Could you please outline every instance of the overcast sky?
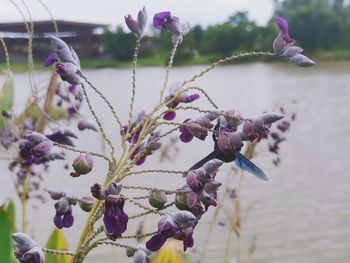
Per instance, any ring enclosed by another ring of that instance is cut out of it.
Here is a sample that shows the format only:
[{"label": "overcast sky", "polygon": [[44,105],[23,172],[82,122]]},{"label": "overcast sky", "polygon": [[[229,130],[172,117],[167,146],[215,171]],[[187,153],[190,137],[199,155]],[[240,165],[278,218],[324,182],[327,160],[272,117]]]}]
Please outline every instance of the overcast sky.
[{"label": "overcast sky", "polygon": [[[250,18],[254,19],[259,25],[264,25],[271,16],[273,9],[272,0],[57,0],[42,0],[50,9],[56,19],[72,20],[74,21],[103,23],[115,25],[124,23],[123,16],[128,13],[135,16],[140,8],[145,6],[151,19],[154,13],[161,11],[169,10],[183,21],[188,21],[191,25],[198,24],[205,26],[222,22],[226,20],[230,15],[238,11],[248,11]],[[11,21],[22,21],[19,13],[9,0],[0,0],[0,22]],[[24,0],[30,9],[32,16],[34,20],[45,20],[50,18],[47,13],[38,0]],[[13,0],[20,6],[25,10],[20,0]]]}]

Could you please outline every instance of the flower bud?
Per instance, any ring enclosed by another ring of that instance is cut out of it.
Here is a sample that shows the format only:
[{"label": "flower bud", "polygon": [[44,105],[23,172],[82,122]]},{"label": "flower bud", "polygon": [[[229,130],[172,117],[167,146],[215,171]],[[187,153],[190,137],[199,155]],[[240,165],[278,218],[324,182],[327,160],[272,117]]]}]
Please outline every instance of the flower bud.
[{"label": "flower bud", "polygon": [[186,193],[178,193],[177,195],[176,193],[175,200],[175,206],[180,210],[189,210],[189,207],[187,205],[187,198]]},{"label": "flower bud", "polygon": [[17,249],[23,254],[28,251],[34,247],[38,246],[37,245],[31,237],[25,233],[17,232],[18,233],[14,233],[11,235],[13,239],[15,242],[16,249]]},{"label": "flower bud", "polygon": [[278,113],[273,113],[273,112],[271,113],[266,113],[261,116],[262,121],[263,119],[264,124],[268,125],[273,123],[283,118],[284,118],[284,116]]},{"label": "flower bud", "polygon": [[167,201],[167,197],[164,191],[151,191],[149,197],[149,202],[152,207],[159,209],[163,208]]},{"label": "flower bud", "polygon": [[96,198],[97,199],[102,200],[106,199],[107,195],[108,195],[106,190],[101,184],[95,183],[90,189],[92,196]]},{"label": "flower bud", "polygon": [[191,212],[187,211],[178,211],[171,214],[171,215],[173,219],[176,224],[181,225],[184,223],[189,223],[197,221],[197,219]]},{"label": "flower bud", "polygon": [[93,168],[93,159],[91,155],[91,154],[86,153],[82,153],[78,155],[78,156],[73,162],[73,167],[76,173],[81,174],[81,175],[89,173]]},{"label": "flower bud", "polygon": [[122,186],[123,185],[119,185],[114,182],[111,182],[108,186],[106,190],[108,196],[109,195],[117,195],[121,192]]},{"label": "flower bud", "polygon": [[224,162],[218,159],[213,159],[209,161],[203,165],[203,169],[207,172],[205,173],[211,174],[215,174],[219,168],[223,163]]},{"label": "flower bud", "polygon": [[28,140],[31,144],[36,145],[48,139],[46,136],[40,133],[31,131],[26,131],[24,134],[24,138]]},{"label": "flower bud", "polygon": [[139,35],[139,27],[138,22],[134,19],[133,18],[130,14],[129,14],[124,17],[125,21],[126,24],[130,31],[138,35]]},{"label": "flower bud", "polygon": [[89,196],[85,196],[87,197],[83,197],[80,201],[79,204],[82,210],[86,212],[90,212],[94,204],[95,199]]},{"label": "flower bud", "polygon": [[53,146],[53,142],[49,140],[44,140],[46,141],[41,142],[31,149],[31,153],[36,157],[41,157],[47,155],[49,153]]},{"label": "flower bud", "polygon": [[49,190],[48,188],[47,192],[51,195],[49,196],[54,200],[58,200],[67,195],[66,194],[66,193],[62,191],[53,190]]},{"label": "flower bud", "polygon": [[89,120],[88,120],[83,119],[79,121],[77,125],[79,130],[82,131],[86,129],[90,130],[97,131],[97,129],[93,122]]},{"label": "flower bud", "polygon": [[134,248],[129,247],[126,249],[126,253],[127,257],[133,257],[136,251],[136,249]]}]

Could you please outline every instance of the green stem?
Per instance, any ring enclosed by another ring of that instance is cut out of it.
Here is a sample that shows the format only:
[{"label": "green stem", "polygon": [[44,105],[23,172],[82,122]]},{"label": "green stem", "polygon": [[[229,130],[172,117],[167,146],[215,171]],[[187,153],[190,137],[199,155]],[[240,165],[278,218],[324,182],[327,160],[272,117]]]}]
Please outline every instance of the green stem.
[{"label": "green stem", "polygon": [[29,180],[27,174],[26,175],[24,181],[23,179],[22,188],[21,200],[22,208],[22,232],[26,233],[26,210],[27,200],[28,186]]}]

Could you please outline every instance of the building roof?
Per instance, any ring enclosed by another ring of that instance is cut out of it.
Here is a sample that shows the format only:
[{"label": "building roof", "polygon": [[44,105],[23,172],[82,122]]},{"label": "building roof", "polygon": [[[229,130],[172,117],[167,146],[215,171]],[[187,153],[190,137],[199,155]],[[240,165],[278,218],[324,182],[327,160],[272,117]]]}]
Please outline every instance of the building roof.
[{"label": "building roof", "polygon": [[[92,31],[99,28],[104,28],[108,26],[107,24],[88,23],[84,22],[79,22],[60,20],[56,20],[57,25],[60,32],[83,32]],[[0,32],[13,33],[27,33],[26,28],[23,22],[4,22],[0,23]],[[51,32],[54,32],[54,28],[52,20],[46,20],[44,21],[33,21],[34,25],[34,32],[39,34]]]}]

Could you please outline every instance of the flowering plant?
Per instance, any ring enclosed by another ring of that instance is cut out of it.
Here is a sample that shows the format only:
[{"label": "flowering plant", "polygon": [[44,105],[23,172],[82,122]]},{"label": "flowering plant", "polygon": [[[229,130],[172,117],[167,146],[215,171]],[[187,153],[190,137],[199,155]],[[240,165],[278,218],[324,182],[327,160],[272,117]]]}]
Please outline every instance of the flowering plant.
[{"label": "flowering plant", "polygon": [[[161,12],[154,15],[153,20],[154,28],[171,32],[173,45],[158,103],[152,110],[135,114],[134,107],[136,92],[136,69],[139,50],[147,20],[146,8],[139,12],[136,20],[130,15],[125,16],[125,22],[136,38],[136,45],[133,58],[131,98],[127,120],[123,121],[108,98],[86,78],[80,64],[78,55],[72,47],[56,36],[50,36],[53,51],[44,63],[46,67],[54,64],[56,73],[62,80],[54,90],[60,106],[66,104],[68,118],[78,114],[81,104],[85,99],[94,121],[79,117],[77,129],[98,132],[110,150],[109,154],[98,153],[77,149],[72,139],[78,139],[73,131],[67,128],[59,127],[46,135],[43,128],[26,126],[19,139],[18,146],[20,150],[21,166],[28,171],[34,166],[45,165],[51,161],[65,158],[64,154],[54,150],[58,148],[76,153],[76,157],[72,164],[73,171],[69,174],[78,180],[80,176],[94,171],[94,159],[100,158],[106,161],[108,165],[104,182],[97,182],[91,186],[91,196],[79,197],[59,189],[47,189],[49,196],[54,200],[55,214],[52,219],[57,228],[71,228],[74,224],[74,206],[78,204],[81,209],[89,213],[74,252],[51,250],[37,245],[30,236],[24,233],[16,233],[12,235],[16,245],[16,258],[22,263],[43,263],[43,251],[71,256],[73,263],[83,263],[90,251],[102,245],[110,245],[124,248],[135,263],[148,262],[153,253],[157,251],[171,238],[183,241],[183,251],[196,245],[192,234],[209,207],[217,205],[218,190],[222,184],[215,179],[221,165],[234,161],[237,166],[263,180],[269,180],[264,172],[240,153],[245,142],[257,143],[269,136],[271,126],[283,118],[283,114],[270,112],[251,118],[244,117],[235,109],[220,109],[204,90],[191,84],[219,65],[244,57],[265,56],[285,59],[299,66],[312,66],[314,62],[302,54],[302,49],[294,46],[295,42],[288,34],[288,22],[280,17],[276,18],[276,22],[281,31],[273,43],[274,53],[266,52],[250,52],[227,57],[214,63],[189,79],[169,86],[169,76],[175,58],[177,47],[184,41],[184,37],[189,28],[187,24],[181,24],[180,19],[169,12]],[[178,170],[141,170],[137,168],[147,161],[148,157],[161,148],[163,139],[177,132],[182,143],[195,143],[202,140],[212,145],[213,151],[188,169]],[[177,174],[184,177],[184,183],[175,189],[164,189],[152,187],[122,185],[124,178],[147,173],[164,173]],[[117,130],[121,137],[120,146],[114,145],[102,125],[87,92],[89,88],[105,103],[113,115]],[[160,215],[157,229],[153,232],[129,236],[125,235],[130,221],[139,219],[151,214]],[[181,110],[196,111],[201,115],[197,118],[174,123],[176,112]],[[213,108],[207,109],[191,106],[191,102],[208,99]],[[136,196],[129,194],[127,190],[149,191],[149,196]],[[128,206],[134,206],[140,209],[139,213],[130,216],[124,209]],[[122,242],[128,238],[136,239],[135,245]],[[141,237],[147,237],[145,244],[138,244]],[[159,127],[171,127],[165,131]],[[164,95],[168,88],[168,96]],[[169,203],[170,195],[173,201]]]}]

